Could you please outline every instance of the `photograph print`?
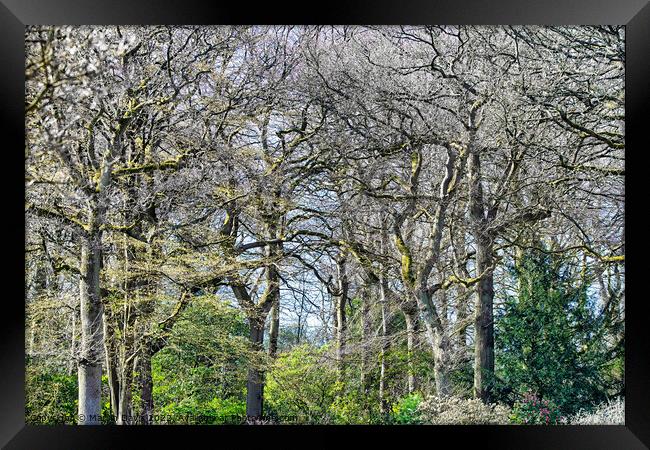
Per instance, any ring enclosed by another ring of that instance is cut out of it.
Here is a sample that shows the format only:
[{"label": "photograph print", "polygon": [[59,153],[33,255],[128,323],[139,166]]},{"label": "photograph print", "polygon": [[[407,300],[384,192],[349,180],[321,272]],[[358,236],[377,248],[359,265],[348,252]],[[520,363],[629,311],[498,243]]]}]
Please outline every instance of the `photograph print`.
[{"label": "photograph print", "polygon": [[238,424],[349,425],[625,425],[625,26],[54,26],[30,25],[25,28],[25,422],[29,425],[234,425]]}]

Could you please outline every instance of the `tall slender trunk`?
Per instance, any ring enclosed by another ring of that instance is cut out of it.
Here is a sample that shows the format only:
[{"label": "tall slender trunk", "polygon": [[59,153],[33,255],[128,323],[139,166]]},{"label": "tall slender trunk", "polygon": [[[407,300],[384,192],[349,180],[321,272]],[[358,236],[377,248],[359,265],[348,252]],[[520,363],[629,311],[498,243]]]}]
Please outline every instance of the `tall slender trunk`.
[{"label": "tall slender trunk", "polygon": [[[458,295],[457,316],[459,321],[464,320],[467,316],[468,313],[467,302],[469,298],[468,289],[462,284],[457,287],[458,291]],[[456,340],[456,344],[459,350],[464,349],[467,345],[467,331],[468,325],[462,325],[458,330]],[[466,277],[469,275],[462,274]]]},{"label": "tall slender trunk", "polygon": [[70,359],[67,371],[68,375],[72,375],[74,373],[76,357],[77,348],[76,347],[77,320],[77,313],[74,307],[71,316],[71,330],[70,353]]},{"label": "tall slender trunk", "polygon": [[[262,417],[263,409],[263,381],[264,373],[261,367],[253,361],[249,367],[247,385],[246,412],[247,417],[253,419],[258,419]],[[254,317],[249,319],[250,327],[250,341],[254,352],[263,352],[264,326],[264,321]]]},{"label": "tall slender trunk", "polygon": [[132,389],[133,367],[132,362],[127,362],[122,369],[120,374],[119,397],[118,409],[119,413],[116,422],[117,425],[128,425],[132,423]]},{"label": "tall slender trunk", "polygon": [[107,369],[107,377],[109,392],[109,399],[112,413],[116,422],[119,415],[119,401],[120,385],[117,370],[117,363],[114,355],[108,356],[106,361]]},{"label": "tall slender trunk", "polygon": [[103,339],[102,316],[103,309],[100,296],[101,235],[101,231],[93,226],[81,240],[80,277],[81,342],[78,363],[78,421],[80,425],[95,425],[101,423],[101,388]]},{"label": "tall slender trunk", "polygon": [[129,262],[135,250],[130,249],[125,235],[124,237],[124,271],[125,275],[124,284],[124,302],[121,317],[121,342],[119,360],[119,377],[120,381],[119,388],[119,402],[118,406],[119,414],[116,421],[116,425],[128,425],[132,423],[132,388],[134,361],[135,354],[133,346],[134,342],[134,332],[133,327],[137,316],[132,309],[130,292],[138,288],[141,280],[136,277],[129,278]]},{"label": "tall slender trunk", "polygon": [[381,321],[381,339],[380,362],[379,396],[379,401],[380,413],[383,414],[387,413],[389,408],[388,401],[386,397],[386,369],[387,371],[386,355],[388,348],[387,299],[387,288],[385,279],[383,273],[380,276],[380,280],[379,284],[380,290]]},{"label": "tall slender trunk", "polygon": [[[37,264],[32,280],[28,279],[30,274],[26,273],[26,286],[29,286],[25,301],[30,302],[42,292],[46,291],[48,287],[47,278],[48,278],[42,263]],[[29,338],[26,356],[30,359],[34,354],[36,330],[38,325],[35,317],[31,315],[29,322]],[[76,369],[76,361],[73,362]]]},{"label": "tall slender trunk", "polygon": [[118,371],[117,350],[116,352],[113,332],[111,326],[111,319],[109,310],[105,310],[103,316],[104,343],[104,347],[106,370],[109,392],[109,400],[113,417],[117,420],[119,413],[119,382]]},{"label": "tall slender trunk", "polygon": [[[241,280],[234,276],[229,276],[227,280],[234,295],[241,306],[247,313],[250,331],[249,339],[252,358],[249,364],[247,382],[246,413],[248,420],[256,420],[261,418],[263,413],[263,398],[264,372],[261,359],[265,356],[263,345],[265,324],[267,315],[275,304],[275,300],[279,300],[279,284],[280,278],[277,266],[282,250],[281,246],[275,245],[266,245],[265,256],[267,260],[266,269],[266,290],[257,304],[253,301],[246,285]],[[239,220],[236,204],[231,204],[227,211],[226,219],[220,231],[221,236],[228,237],[224,241],[223,248],[226,254],[234,255],[234,244],[237,234]],[[275,236],[275,229],[272,221],[267,224],[267,236],[271,237]]]},{"label": "tall slender trunk", "polygon": [[148,425],[152,424],[152,418],[154,409],[153,396],[153,383],[151,365],[151,361],[152,357],[151,350],[149,345],[145,345],[138,359],[139,375],[139,381],[141,390],[140,403],[140,423],[144,425]]},{"label": "tall slender trunk", "polygon": [[367,373],[369,369],[369,356],[368,345],[367,345],[370,334],[371,327],[370,310],[370,299],[369,297],[370,293],[368,289],[364,289],[364,293],[362,297],[361,326],[361,354],[360,383],[364,397],[369,391],[369,381]]},{"label": "tall slender trunk", "polygon": [[411,302],[403,307],[403,311],[406,325],[407,337],[407,383],[408,393],[413,393],[417,388],[417,381],[415,373],[414,364],[415,335],[417,326],[417,319],[418,317],[417,306]]},{"label": "tall slender trunk", "polygon": [[101,423],[101,395],[102,361],[104,347],[103,324],[103,307],[101,299],[100,273],[102,260],[102,229],[108,204],[106,190],[111,182],[113,165],[122,149],[122,137],[132,118],[122,120],[100,170],[95,192],[88,200],[91,206],[88,212],[88,223],[81,235],[80,280],[80,311],[81,333],[80,354],[78,362],[78,423],[82,425],[95,425]]},{"label": "tall slender trunk", "polygon": [[[140,393],[139,423],[143,425],[149,425],[153,424],[154,405],[153,393],[152,362],[153,357],[165,344],[166,340],[159,336],[156,341],[150,335],[145,335],[145,337],[141,342],[136,366],[139,376],[138,381]],[[149,318],[154,311],[155,307],[154,301],[150,298],[139,304],[140,313],[142,317]],[[161,247],[158,242],[153,241],[148,248],[148,258],[154,260],[158,258],[161,253]],[[159,280],[156,276],[148,277],[148,287],[152,292],[156,292]]]},{"label": "tall slender trunk", "polygon": [[336,364],[339,381],[344,381],[345,365],[346,338],[347,328],[346,306],[348,299],[348,280],[346,270],[346,260],[343,254],[337,261],[337,290],[335,298],[336,304]]}]

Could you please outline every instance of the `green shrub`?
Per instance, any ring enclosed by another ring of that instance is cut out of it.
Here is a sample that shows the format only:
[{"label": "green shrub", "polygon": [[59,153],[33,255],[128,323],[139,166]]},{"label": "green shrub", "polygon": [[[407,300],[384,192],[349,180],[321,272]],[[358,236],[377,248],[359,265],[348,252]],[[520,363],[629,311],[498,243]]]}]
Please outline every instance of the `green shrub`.
[{"label": "green shrub", "polygon": [[369,424],[378,423],[381,419],[368,407],[366,398],[358,391],[343,392],[343,387],[338,381],[335,385],[335,392],[338,393],[335,398],[329,409],[333,423],[340,424]]},{"label": "green shrub", "polygon": [[279,355],[267,375],[264,393],[265,399],[265,414],[276,418],[281,422],[314,423],[332,423],[333,419],[330,407],[341,392],[341,387],[336,382],[336,372],[325,359],[325,348],[316,349],[307,345],[302,345]]},{"label": "green shrub", "polygon": [[158,413],[167,423],[176,424],[214,425],[219,424],[239,424],[245,422],[245,401],[240,399],[228,398],[224,399],[218,398],[214,398],[207,402],[201,402],[194,398],[189,398],[177,403],[171,403],[161,408]]},{"label": "green shrub", "polygon": [[183,316],[176,324],[166,346],[152,358],[152,370],[154,407],[154,416],[169,423],[240,423],[245,415],[244,399],[245,395],[248,343],[245,336],[248,332],[240,312],[234,310],[217,297],[203,296],[188,307]]},{"label": "green shrub", "polygon": [[26,406],[25,415],[26,423],[38,425],[43,424],[72,424],[76,423],[78,404],[77,376],[48,371],[44,369],[27,366],[26,375]]},{"label": "green shrub", "polygon": [[398,424],[417,424],[421,423],[420,412],[418,408],[423,399],[420,393],[412,393],[402,398],[396,403],[392,407],[391,421]]}]

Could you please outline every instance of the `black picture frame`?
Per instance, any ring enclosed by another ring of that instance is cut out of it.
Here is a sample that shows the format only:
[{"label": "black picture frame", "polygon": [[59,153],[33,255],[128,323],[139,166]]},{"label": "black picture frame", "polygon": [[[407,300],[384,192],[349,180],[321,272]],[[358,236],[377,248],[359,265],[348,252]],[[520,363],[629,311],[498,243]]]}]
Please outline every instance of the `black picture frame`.
[{"label": "black picture frame", "polygon": [[[648,301],[646,296],[628,293],[626,309],[626,426],[380,426],[281,426],[259,427],[231,426],[138,426],[122,427],[28,426],[24,419],[24,376],[25,363],[24,340],[24,288],[19,280],[24,279],[24,200],[23,161],[18,150],[24,143],[24,26],[34,24],[238,24],[423,24],[601,24],[626,24],[626,138],[628,142],[626,194],[633,202],[626,210],[626,233],[628,241],[643,243],[643,222],[635,226],[631,218],[638,210],[640,217],[646,206],[642,161],[647,145],[645,111],[650,99],[650,5],[647,0],[555,0],[551,1],[513,0],[494,2],[475,0],[372,2],[349,4],[329,1],[322,4],[282,4],[275,2],[238,4],[234,2],[208,4],[193,0],[178,2],[170,0],[0,0],[0,112],[6,131],[0,141],[2,147],[0,173],[4,183],[2,201],[6,225],[2,248],[7,268],[3,272],[0,318],[0,443],[7,448],[125,448],[142,439],[152,447],[154,441],[185,446],[202,441],[211,446],[250,446],[250,438],[260,439],[262,445],[274,442],[284,445],[334,445],[347,437],[373,438],[382,444],[387,437],[400,439],[394,445],[417,445],[415,439],[430,447],[451,439],[454,445],[472,444],[487,448],[641,449],[650,447],[650,340],[647,336]],[[626,273],[632,281],[628,286],[643,286],[644,247],[627,245]],[[226,438],[247,439],[238,443]]]}]

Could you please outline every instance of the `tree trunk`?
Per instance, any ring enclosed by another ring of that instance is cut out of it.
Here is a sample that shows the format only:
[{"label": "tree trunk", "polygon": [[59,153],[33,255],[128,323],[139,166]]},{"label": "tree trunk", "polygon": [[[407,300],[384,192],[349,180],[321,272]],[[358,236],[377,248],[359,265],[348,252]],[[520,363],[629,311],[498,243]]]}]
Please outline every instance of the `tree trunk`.
[{"label": "tree trunk", "polygon": [[[269,334],[269,354],[273,359],[276,355],[278,346],[278,339],[280,324],[280,277],[277,265],[276,267],[277,260],[282,252],[281,244],[274,244],[266,246],[265,255],[272,263],[267,266],[267,280],[266,278],[268,292],[267,296],[271,306],[271,320]],[[278,238],[279,227],[275,221],[271,221],[267,226],[267,232],[270,239]]]},{"label": "tree trunk", "polygon": [[434,372],[437,396],[442,397],[446,397],[451,395],[450,369],[448,360],[450,348],[449,347],[449,340],[443,335],[437,333],[435,337],[435,345],[433,350],[434,360]]},{"label": "tree trunk", "polygon": [[116,421],[117,421],[119,414],[119,398],[120,386],[115,355],[109,354],[107,357],[107,375],[109,391],[109,399],[112,413]]},{"label": "tree trunk", "polygon": [[449,357],[450,349],[448,337],[444,333],[444,328],[440,318],[436,315],[432,297],[428,292],[423,289],[416,291],[418,307],[425,320],[423,320],[428,341],[431,346],[434,359],[434,373],[436,385],[436,394],[440,397],[445,397],[451,395],[451,386],[449,378]]},{"label": "tree trunk", "polygon": [[[69,376],[74,373],[76,357],[77,348],[76,347],[77,320],[77,313],[75,308],[72,312],[71,323],[72,324],[71,331],[70,354],[70,359],[67,372]],[[32,334],[33,330],[32,328]],[[33,338],[33,333],[32,337]]]},{"label": "tree trunk", "polygon": [[139,376],[139,380],[141,389],[140,408],[140,423],[144,425],[151,425],[154,407],[153,398],[153,383],[151,365],[152,356],[148,344],[143,350],[138,358]]},{"label": "tree trunk", "polygon": [[296,345],[300,345],[301,340],[302,322],[302,309],[300,313],[298,316],[297,326],[296,337]]},{"label": "tree trunk", "polygon": [[119,394],[120,390],[119,386],[118,367],[117,356],[111,324],[110,312],[105,309],[103,316],[104,340],[104,347],[106,368],[109,392],[109,398],[112,414],[116,422],[119,415]]},{"label": "tree trunk", "polygon": [[103,310],[100,295],[101,232],[91,228],[87,235],[82,237],[81,241],[80,278],[80,299],[81,337],[80,354],[78,362],[78,421],[80,425],[95,425],[101,423],[101,388],[103,339],[102,318]]},{"label": "tree trunk", "polygon": [[[474,396],[481,399],[485,402],[490,402],[491,384],[494,373],[494,341],[493,308],[494,289],[493,284],[493,274],[490,270],[477,284],[475,327],[475,360],[474,383]],[[482,274],[492,265],[491,244],[484,242],[478,244],[477,259],[477,271]]]},{"label": "tree trunk", "polygon": [[482,190],[480,157],[478,152],[474,151],[468,159],[469,188],[470,192],[469,204],[471,221],[471,227],[476,247],[476,270],[477,276],[483,276],[476,286],[477,292],[475,310],[475,352],[474,375],[474,396],[481,399],[485,402],[489,401],[490,393],[490,381],[493,377],[494,371],[494,341],[493,318],[493,275],[491,271],[492,261],[492,245],[493,239],[486,229],[488,223]]},{"label": "tree trunk", "polygon": [[381,331],[380,369],[379,392],[379,399],[380,413],[384,414],[389,411],[389,407],[385,392],[386,388],[386,353],[388,349],[387,301],[386,284],[383,274],[380,277],[380,295],[381,317],[382,322]]},{"label": "tree trunk", "polygon": [[423,306],[432,302],[431,298],[426,292],[422,291],[418,293],[418,305],[425,318],[424,322],[427,339],[432,349],[432,353],[434,358],[434,372],[436,391],[436,395],[440,397],[448,397],[451,393],[451,385],[449,377],[449,356],[450,348],[448,338],[444,335],[443,328],[438,318],[430,311],[431,305],[427,307]]},{"label": "tree trunk", "polygon": [[413,393],[417,388],[417,383],[414,366],[414,360],[415,336],[417,324],[417,305],[410,304],[405,306],[403,311],[406,325],[407,337],[407,371],[408,393]]},{"label": "tree trunk", "polygon": [[346,306],[348,299],[348,280],[346,270],[346,258],[342,255],[337,261],[337,290],[335,298],[336,306],[336,364],[339,381],[344,382],[345,364],[346,339],[347,327]]},{"label": "tree trunk", "polygon": [[120,386],[119,409],[119,414],[118,419],[116,422],[117,425],[128,425],[132,423],[132,399],[131,384],[132,376],[128,374],[124,374],[124,379]]},{"label": "tree trunk", "polygon": [[360,379],[360,383],[364,397],[368,393],[370,388],[367,373],[369,369],[369,352],[367,347],[368,339],[370,335],[371,324],[370,315],[370,299],[369,297],[370,293],[368,289],[364,289],[364,293],[362,299],[361,324],[361,356]]},{"label": "tree trunk", "polygon": [[269,355],[273,358],[277,355],[278,342],[279,328],[280,322],[279,311],[280,307],[279,302],[279,295],[278,295],[271,310],[271,318],[269,334]]},{"label": "tree trunk", "polygon": [[[248,373],[246,407],[246,414],[249,419],[261,419],[263,411],[263,381],[264,373],[257,361],[252,361],[249,367]],[[264,320],[260,320],[255,318],[249,318],[250,328],[250,339],[253,352],[263,352],[264,325]]]},{"label": "tree trunk", "polygon": [[[468,290],[465,286],[461,284],[457,287],[458,291],[458,300],[457,313],[458,321],[462,321],[467,317],[468,313],[468,307],[467,302],[470,297]],[[457,346],[460,352],[467,347],[467,331],[468,325],[463,325],[458,330],[456,342]],[[469,278],[468,274],[463,274],[463,276]]]},{"label": "tree trunk", "polygon": [[126,362],[122,368],[120,376],[119,393],[119,401],[118,408],[119,414],[116,421],[116,425],[128,425],[132,423],[132,390],[133,368],[132,359],[131,361]]}]

